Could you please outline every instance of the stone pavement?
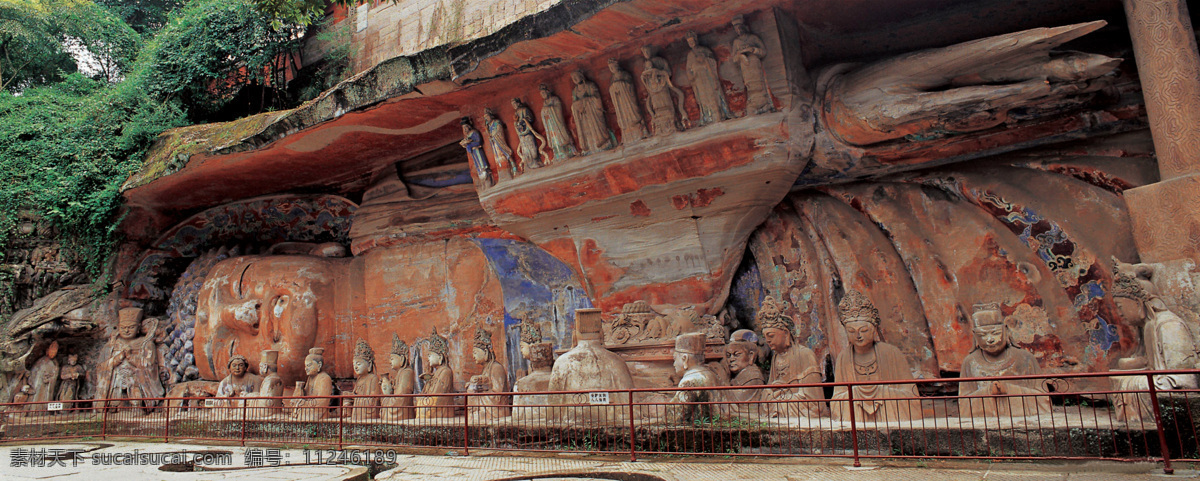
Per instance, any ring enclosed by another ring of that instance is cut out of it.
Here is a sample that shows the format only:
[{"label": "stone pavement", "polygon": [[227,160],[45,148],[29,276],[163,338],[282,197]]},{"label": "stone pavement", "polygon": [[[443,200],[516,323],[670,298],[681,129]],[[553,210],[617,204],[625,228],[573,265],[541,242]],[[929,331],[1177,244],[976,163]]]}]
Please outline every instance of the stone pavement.
[{"label": "stone pavement", "polygon": [[[848,460],[797,459],[657,458],[632,463],[617,457],[562,455],[527,456],[473,450],[470,456],[446,455],[395,454],[395,464],[376,476],[377,480],[396,481],[439,479],[480,480],[557,479],[561,480],[616,479],[623,481],[745,480],[764,481],[852,480],[857,481],[930,481],[953,480],[1021,481],[1055,480],[1068,481],[1195,479],[1200,477],[1192,464],[1178,465],[1174,476],[1164,476],[1160,466],[1150,463],[1073,462],[1001,463],[953,461],[864,462],[864,468],[851,468]],[[361,466],[311,464],[331,452],[232,446],[91,441],[0,446],[0,480],[181,480],[332,481],[368,479],[368,468]],[[260,460],[269,465],[276,454],[281,466],[254,467]],[[77,450],[75,456],[58,454]]]}]

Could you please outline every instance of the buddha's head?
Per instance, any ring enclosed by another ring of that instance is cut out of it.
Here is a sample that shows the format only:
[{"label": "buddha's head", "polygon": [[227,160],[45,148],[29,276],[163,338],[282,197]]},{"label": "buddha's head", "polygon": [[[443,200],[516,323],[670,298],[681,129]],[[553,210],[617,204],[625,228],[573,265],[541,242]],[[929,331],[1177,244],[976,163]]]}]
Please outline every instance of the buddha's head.
[{"label": "buddha's head", "polygon": [[759,350],[757,343],[757,337],[753,331],[742,329],[732,333],[730,341],[725,347],[725,357],[729,368],[735,375],[743,370],[756,364]]},{"label": "buddha's head", "polygon": [[768,346],[775,352],[781,352],[790,348],[794,341],[794,335],[795,325],[793,320],[783,312],[783,308],[772,296],[766,296],[760,305],[755,321],[761,332]]},{"label": "buddha's head", "polygon": [[857,350],[867,349],[873,347],[875,343],[879,341],[879,329],[880,319],[878,311],[866,295],[856,290],[848,290],[839,304],[839,309],[841,320],[846,332],[849,343]]},{"label": "buddha's head", "polygon": [[991,356],[999,356],[1010,344],[1009,333],[999,306],[997,303],[976,304],[972,317],[974,325],[973,332],[975,343],[978,349]]},{"label": "buddha's head", "polygon": [[374,360],[374,351],[365,340],[359,339],[356,345],[352,365],[354,374],[356,378],[364,376],[373,372],[375,367]]}]

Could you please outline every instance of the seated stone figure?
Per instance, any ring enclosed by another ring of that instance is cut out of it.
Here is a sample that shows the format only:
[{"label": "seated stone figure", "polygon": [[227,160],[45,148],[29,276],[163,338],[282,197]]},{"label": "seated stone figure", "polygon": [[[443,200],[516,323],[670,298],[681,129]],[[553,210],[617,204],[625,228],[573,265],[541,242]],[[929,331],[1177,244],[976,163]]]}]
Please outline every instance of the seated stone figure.
[{"label": "seated stone figure", "polygon": [[[1118,360],[1118,367],[1123,370],[1148,368],[1154,370],[1195,369],[1200,361],[1195,338],[1191,329],[1182,318],[1168,309],[1165,303],[1159,296],[1153,281],[1155,270],[1152,265],[1121,263],[1114,258],[1114,280],[1112,295],[1119,312],[1128,325],[1141,328],[1142,342],[1138,354],[1133,357]],[[1132,422],[1150,415],[1151,401],[1147,394],[1130,393],[1119,396],[1115,403],[1118,419]],[[1197,380],[1195,375],[1159,375],[1154,377],[1156,390],[1197,389]],[[1129,376],[1116,379],[1117,389],[1143,392],[1149,388],[1147,376]]]},{"label": "seated stone figure", "polygon": [[328,396],[334,395],[334,386],[332,378],[329,374],[323,371],[325,360],[323,354],[325,348],[311,348],[304,364],[305,372],[307,376],[306,381],[298,381],[293,396],[308,396],[312,398],[293,400],[292,418],[304,420],[317,420],[329,416],[329,408],[332,399]]},{"label": "seated stone figure", "polygon": [[[577,309],[574,334],[575,346],[554,361],[549,386],[550,391],[572,391],[609,392],[610,404],[628,403],[628,394],[619,391],[634,388],[633,379],[623,359],[604,347],[600,309]],[[593,409],[587,410],[551,408],[549,417],[566,422],[588,423],[627,419],[628,409]],[[549,395],[549,404],[588,404],[588,395],[561,395]]]},{"label": "seated stone figure", "polygon": [[536,323],[529,321],[525,321],[520,324],[520,351],[523,357],[529,362],[530,368],[529,374],[517,380],[515,384],[515,391],[521,393],[534,393],[548,390],[553,360],[553,344],[549,342],[543,342],[541,331]]},{"label": "seated stone figure", "polygon": [[[259,374],[263,376],[258,391],[251,395],[255,397],[277,397],[282,396],[284,387],[282,379],[279,375],[277,367],[278,351],[272,350],[266,350],[261,353],[259,368]],[[257,408],[251,411],[254,416],[267,416],[281,414],[283,404],[281,399],[254,399],[249,401],[251,407]]]},{"label": "seated stone figure", "polygon": [[[375,360],[374,351],[365,340],[359,339],[356,345],[352,366],[354,371],[355,381],[353,394],[357,396],[376,396],[381,394],[379,377],[375,372]],[[375,419],[379,417],[380,397],[360,397],[345,400],[345,406],[352,409],[345,409],[342,415],[358,419]]]},{"label": "seated stone figure", "polygon": [[[216,396],[224,398],[230,398],[248,395],[257,391],[261,383],[261,378],[253,373],[248,372],[249,365],[247,359],[239,354],[235,354],[230,357],[227,367],[229,373],[218,385]],[[227,407],[241,407],[241,403],[237,400],[223,400],[223,405]]]},{"label": "seated stone figure", "polygon": [[[880,323],[879,312],[865,295],[855,290],[848,290],[839,304],[839,311],[850,345],[839,354],[835,363],[835,382],[862,382],[913,379],[907,359],[898,348],[880,340],[878,327]],[[850,409],[854,409],[855,422],[885,422],[906,421],[923,417],[919,399],[901,400],[895,398],[914,398],[918,396],[915,384],[854,385],[854,402],[852,408],[847,401],[849,392],[846,386],[835,387],[831,407],[834,420],[850,421]]]},{"label": "seated stone figure", "polygon": [[[476,362],[483,365],[482,373],[477,376],[473,376],[468,387],[468,392],[477,393],[499,393],[508,392],[508,378],[507,373],[503,366],[495,360],[490,333],[481,327],[476,330],[473,349],[473,357]],[[468,412],[472,415],[485,419],[493,419],[509,416],[511,412],[511,400],[508,396],[493,395],[489,396],[467,396],[468,406],[484,406],[482,407],[468,407]]]},{"label": "seated stone figure", "polygon": [[[975,349],[964,358],[959,377],[968,378],[1040,374],[1040,368],[1033,354],[1012,344],[1010,332],[997,303],[975,305],[973,314]],[[1050,400],[1038,380],[1009,380],[1011,381],[965,382],[959,384],[959,396],[987,396],[1024,395],[1020,397],[999,397],[959,399],[960,417],[1022,417],[1050,413],[1052,408]]]},{"label": "seated stone figure", "polygon": [[[408,361],[409,350],[407,344],[394,333],[389,361],[394,374],[394,379],[385,378],[381,380],[381,393],[386,394],[413,394],[416,384],[415,373]],[[410,396],[398,396],[396,397],[386,397],[381,400],[381,417],[387,421],[395,421],[415,418],[415,413],[412,407],[414,398]]]},{"label": "seated stone figure", "polygon": [[[760,351],[757,335],[752,330],[740,329],[731,334],[730,340],[725,347],[725,355],[726,363],[733,376],[729,382],[730,386],[760,386],[766,384],[762,371],[757,365]],[[723,400],[738,402],[751,402],[761,400],[763,390],[760,389],[720,390]],[[731,414],[752,412],[758,406],[753,404],[729,404],[723,406]]]},{"label": "seated stone figure", "polygon": [[[820,369],[813,351],[800,343],[796,337],[796,329],[792,318],[783,313],[782,308],[773,297],[768,296],[763,300],[756,318],[756,323],[763,334],[767,344],[773,352],[768,380],[769,384],[796,384],[819,383],[822,379]],[[824,400],[824,395],[820,387],[806,387],[804,388],[781,388],[768,391],[765,396],[766,401],[788,401],[767,405],[768,412],[774,417],[820,417],[826,413],[823,402],[805,402]]]},{"label": "seated stone figure", "polygon": [[[706,341],[705,333],[688,333],[677,336],[673,356],[676,373],[682,376],[678,385],[682,388],[713,387],[719,384],[717,376],[704,362],[704,353]],[[671,399],[672,404],[667,411],[667,419],[673,422],[688,423],[699,420],[715,418],[715,406],[708,403],[714,400],[713,392],[706,390],[689,390],[687,391],[677,391]]]},{"label": "seated stone figure", "polygon": [[[432,372],[423,373],[422,378],[425,383],[422,395],[451,393],[453,389],[453,372],[446,364],[446,356],[449,350],[448,340],[437,333],[435,327],[432,334],[426,341],[427,355],[426,360]],[[453,396],[425,396],[416,398],[416,417],[420,419],[450,417],[454,416]]]},{"label": "seated stone figure", "polygon": [[[142,310],[138,308],[128,308],[119,310],[117,332],[101,351],[96,373],[97,386],[96,399],[143,398],[155,398],[164,396],[164,387],[158,374],[160,365],[158,351],[154,342],[157,320],[152,319],[147,324],[144,336],[139,332],[142,328]],[[135,407],[141,406],[141,401],[129,401]]]}]

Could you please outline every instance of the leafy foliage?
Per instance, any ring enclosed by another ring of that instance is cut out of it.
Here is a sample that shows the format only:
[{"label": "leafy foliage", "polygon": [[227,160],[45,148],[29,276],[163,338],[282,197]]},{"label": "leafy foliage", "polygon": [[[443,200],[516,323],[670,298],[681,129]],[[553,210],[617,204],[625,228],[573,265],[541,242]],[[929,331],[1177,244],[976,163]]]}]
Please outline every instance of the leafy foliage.
[{"label": "leafy foliage", "polygon": [[141,38],[138,33],[118,17],[101,6],[88,2],[84,2],[54,12],[53,17],[62,37],[69,46],[86,49],[90,53],[91,67],[98,72],[98,76],[110,82],[120,80],[122,75],[130,66],[136,57],[141,45]]},{"label": "leafy foliage", "polygon": [[75,71],[74,62],[59,42],[52,13],[61,2],[53,0],[0,0],[0,90],[18,90],[28,86],[51,83],[60,80],[64,74]]},{"label": "leafy foliage", "polygon": [[148,35],[153,33],[165,26],[170,13],[182,6],[184,2],[180,0],[98,0],[96,3],[104,7],[117,16],[126,24],[139,34]]},{"label": "leafy foliage", "polygon": [[[254,7],[260,12],[269,18],[276,25],[299,25],[306,26],[321,18],[322,13],[326,10],[326,4],[338,5],[351,8],[366,2],[365,0],[252,0]],[[390,3],[397,3],[398,0],[389,0]]]}]

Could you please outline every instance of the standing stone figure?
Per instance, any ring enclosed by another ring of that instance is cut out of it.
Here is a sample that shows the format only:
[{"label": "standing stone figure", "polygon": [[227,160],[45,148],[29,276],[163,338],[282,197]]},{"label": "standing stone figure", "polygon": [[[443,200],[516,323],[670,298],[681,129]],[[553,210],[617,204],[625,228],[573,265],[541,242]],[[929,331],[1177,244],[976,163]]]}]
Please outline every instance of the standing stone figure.
[{"label": "standing stone figure", "polygon": [[483,150],[483,142],[481,134],[474,128],[470,118],[464,117],[460,122],[464,136],[460,143],[466,150],[470,161],[475,168],[475,172],[483,189],[493,186],[491,175],[490,168]]},{"label": "standing stone figure", "polygon": [[513,98],[511,102],[515,112],[514,126],[519,140],[517,154],[523,167],[527,169],[535,169],[540,167],[549,160],[543,150],[547,140],[536,131],[533,113],[519,98]]},{"label": "standing stone figure", "polygon": [[[850,345],[839,354],[835,363],[835,382],[864,382],[890,380],[905,380],[913,378],[907,359],[898,348],[880,340],[878,327],[880,323],[878,311],[865,295],[855,290],[848,290],[839,304],[839,311]],[[915,384],[901,384],[879,385],[854,386],[854,399],[855,421],[861,423],[906,421],[923,417]],[[835,387],[831,404],[834,419],[848,421],[850,416],[847,387]],[[893,398],[915,398],[911,400],[897,400]]]},{"label": "standing stone figure", "polygon": [[[119,310],[117,333],[102,350],[99,359],[103,359],[97,367],[97,399],[142,398],[163,397],[164,389],[158,374],[159,367],[158,352],[153,341],[158,319],[150,319],[146,335],[139,335],[142,324],[142,310],[138,308],[127,308]],[[141,401],[130,401],[135,408],[141,406]]]},{"label": "standing stone figure", "polygon": [[[668,67],[658,67],[653,60],[645,60],[641,78],[642,82],[648,93],[646,103],[647,109],[651,116],[654,134],[658,136],[680,131],[679,119],[686,119],[686,112],[682,110],[683,100],[683,92],[672,84]],[[676,115],[676,101],[679,106],[679,116]]]},{"label": "standing stone figure", "polygon": [[[60,371],[60,381],[57,400],[62,401],[73,401],[77,399],[81,390],[80,386],[85,373],[84,368],[78,364],[78,355],[73,353],[67,356],[67,364],[63,366]],[[65,407],[70,408],[77,407],[72,404]]]},{"label": "standing stone figure", "polygon": [[[394,380],[383,379],[388,383],[388,388],[384,390],[381,382],[381,390],[385,394],[395,394],[408,395],[414,393],[416,382],[415,372],[409,362],[409,349],[406,343],[393,333],[392,349],[389,357],[391,369],[394,373]],[[410,396],[386,397],[382,401],[381,417],[385,420],[392,421],[410,419],[414,418],[415,414],[412,408],[414,398]]]},{"label": "standing stone figure", "polygon": [[610,95],[615,111],[618,125],[621,131],[621,141],[627,144],[643,139],[647,134],[643,118],[638,105],[636,92],[631,74],[620,67],[619,61],[612,57],[608,61],[608,67],[613,76],[610,85]]},{"label": "standing stone figure", "polygon": [[[352,364],[355,380],[353,395],[359,396],[376,396],[381,394],[379,377],[375,372],[375,360],[374,351],[365,340],[359,339],[356,345]],[[380,397],[360,397],[347,400],[346,405],[353,408],[348,411],[344,417],[374,419],[379,417]]]},{"label": "standing stone figure", "polygon": [[608,127],[605,117],[600,91],[597,85],[587,79],[582,71],[577,70],[571,73],[571,80],[575,85],[572,94],[573,103],[571,108],[578,139],[584,153],[588,154],[615,148],[615,136]]},{"label": "standing stone figure", "polygon": [[36,362],[30,372],[29,382],[33,390],[33,394],[30,401],[40,403],[29,406],[31,411],[47,411],[47,402],[54,401],[57,390],[60,372],[59,364],[55,358],[59,347],[57,341],[53,341],[48,347],[44,356]]},{"label": "standing stone figure", "polygon": [[294,396],[306,396],[311,398],[295,400],[291,416],[295,419],[307,420],[309,421],[322,419],[328,416],[331,397],[335,392],[332,377],[323,370],[325,362],[323,354],[324,348],[315,347],[310,349],[304,363],[305,372],[307,376],[306,381],[297,381],[296,390]]},{"label": "standing stone figure", "polygon": [[[719,385],[717,376],[704,362],[705,335],[699,332],[682,334],[676,338],[673,356],[676,373],[682,376],[677,387],[710,387]],[[690,423],[697,420],[714,418],[714,404],[692,404],[696,403],[707,403],[713,400],[713,392],[706,390],[676,391],[671,401],[674,405],[668,406],[667,417],[671,422]]]},{"label": "standing stone figure", "polygon": [[[278,375],[278,360],[279,350],[265,350],[261,352],[259,368],[259,374],[263,376],[257,392],[252,395],[258,397],[277,397],[282,396],[284,387],[282,378]],[[260,408],[253,411],[255,416],[268,416],[282,413],[282,399],[256,399],[250,401],[251,407]]]},{"label": "standing stone figure", "polygon": [[[435,327],[430,337],[426,341],[428,367],[433,371],[425,373],[421,376],[425,383],[422,393],[426,395],[450,393],[453,388],[453,372],[446,364],[449,347],[448,340],[437,333]],[[453,417],[453,396],[426,396],[417,398],[415,402],[417,409],[417,418],[430,418]]]},{"label": "standing stone figure", "polygon": [[[815,355],[812,350],[800,343],[796,336],[796,328],[792,318],[783,313],[782,308],[773,297],[767,295],[762,302],[755,321],[767,344],[773,352],[768,380],[769,384],[804,384],[821,382],[822,376]],[[774,389],[767,392],[766,399],[791,402],[771,404],[768,409],[771,416],[782,417],[818,417],[825,414],[824,395],[820,387],[806,387],[808,388]]]},{"label": "standing stone figure", "polygon": [[697,35],[694,31],[689,31],[686,37],[688,45],[691,49],[687,56],[686,68],[700,111],[700,126],[734,117],[728,106],[718,72],[718,62],[712,50],[700,44]]},{"label": "standing stone figure", "polygon": [[490,108],[484,110],[484,126],[488,132],[489,138],[493,153],[497,163],[501,180],[509,180],[515,177],[520,173],[515,161],[513,152],[507,144],[507,138],[503,122],[498,119],[494,111]]},{"label": "standing stone figure", "polygon": [[735,30],[736,36],[732,43],[732,60],[739,66],[746,92],[747,100],[747,114],[757,114],[773,111],[774,107],[766,80],[763,62],[766,52],[764,45],[760,37],[751,32],[745,22],[743,17],[739,15],[731,22]]},{"label": "standing stone figure", "polygon": [[547,140],[554,154],[554,160],[559,161],[576,156],[578,153],[565,120],[563,106],[561,100],[551,92],[547,85],[541,84],[538,91],[543,99],[543,107],[541,111],[541,116]]},{"label": "standing stone figure", "polygon": [[[501,364],[496,361],[490,333],[481,327],[476,330],[472,354],[475,362],[483,366],[482,374],[472,377],[467,392],[480,393],[500,393],[509,391],[507,372]],[[486,407],[470,408],[471,414],[487,419],[492,419],[509,416],[511,411],[511,399],[506,396],[471,396],[467,398],[469,406],[484,406]]]},{"label": "standing stone figure", "polygon": [[[975,348],[964,358],[960,372],[961,378],[1030,375],[1040,374],[1040,368],[1033,354],[1012,344],[1008,327],[997,303],[977,304],[973,313]],[[959,396],[990,396],[1023,395],[1022,397],[986,397],[959,399],[960,417],[1000,416],[1020,417],[1051,413],[1051,402],[1037,380],[1018,380],[1014,381],[969,382],[960,383]]]}]

